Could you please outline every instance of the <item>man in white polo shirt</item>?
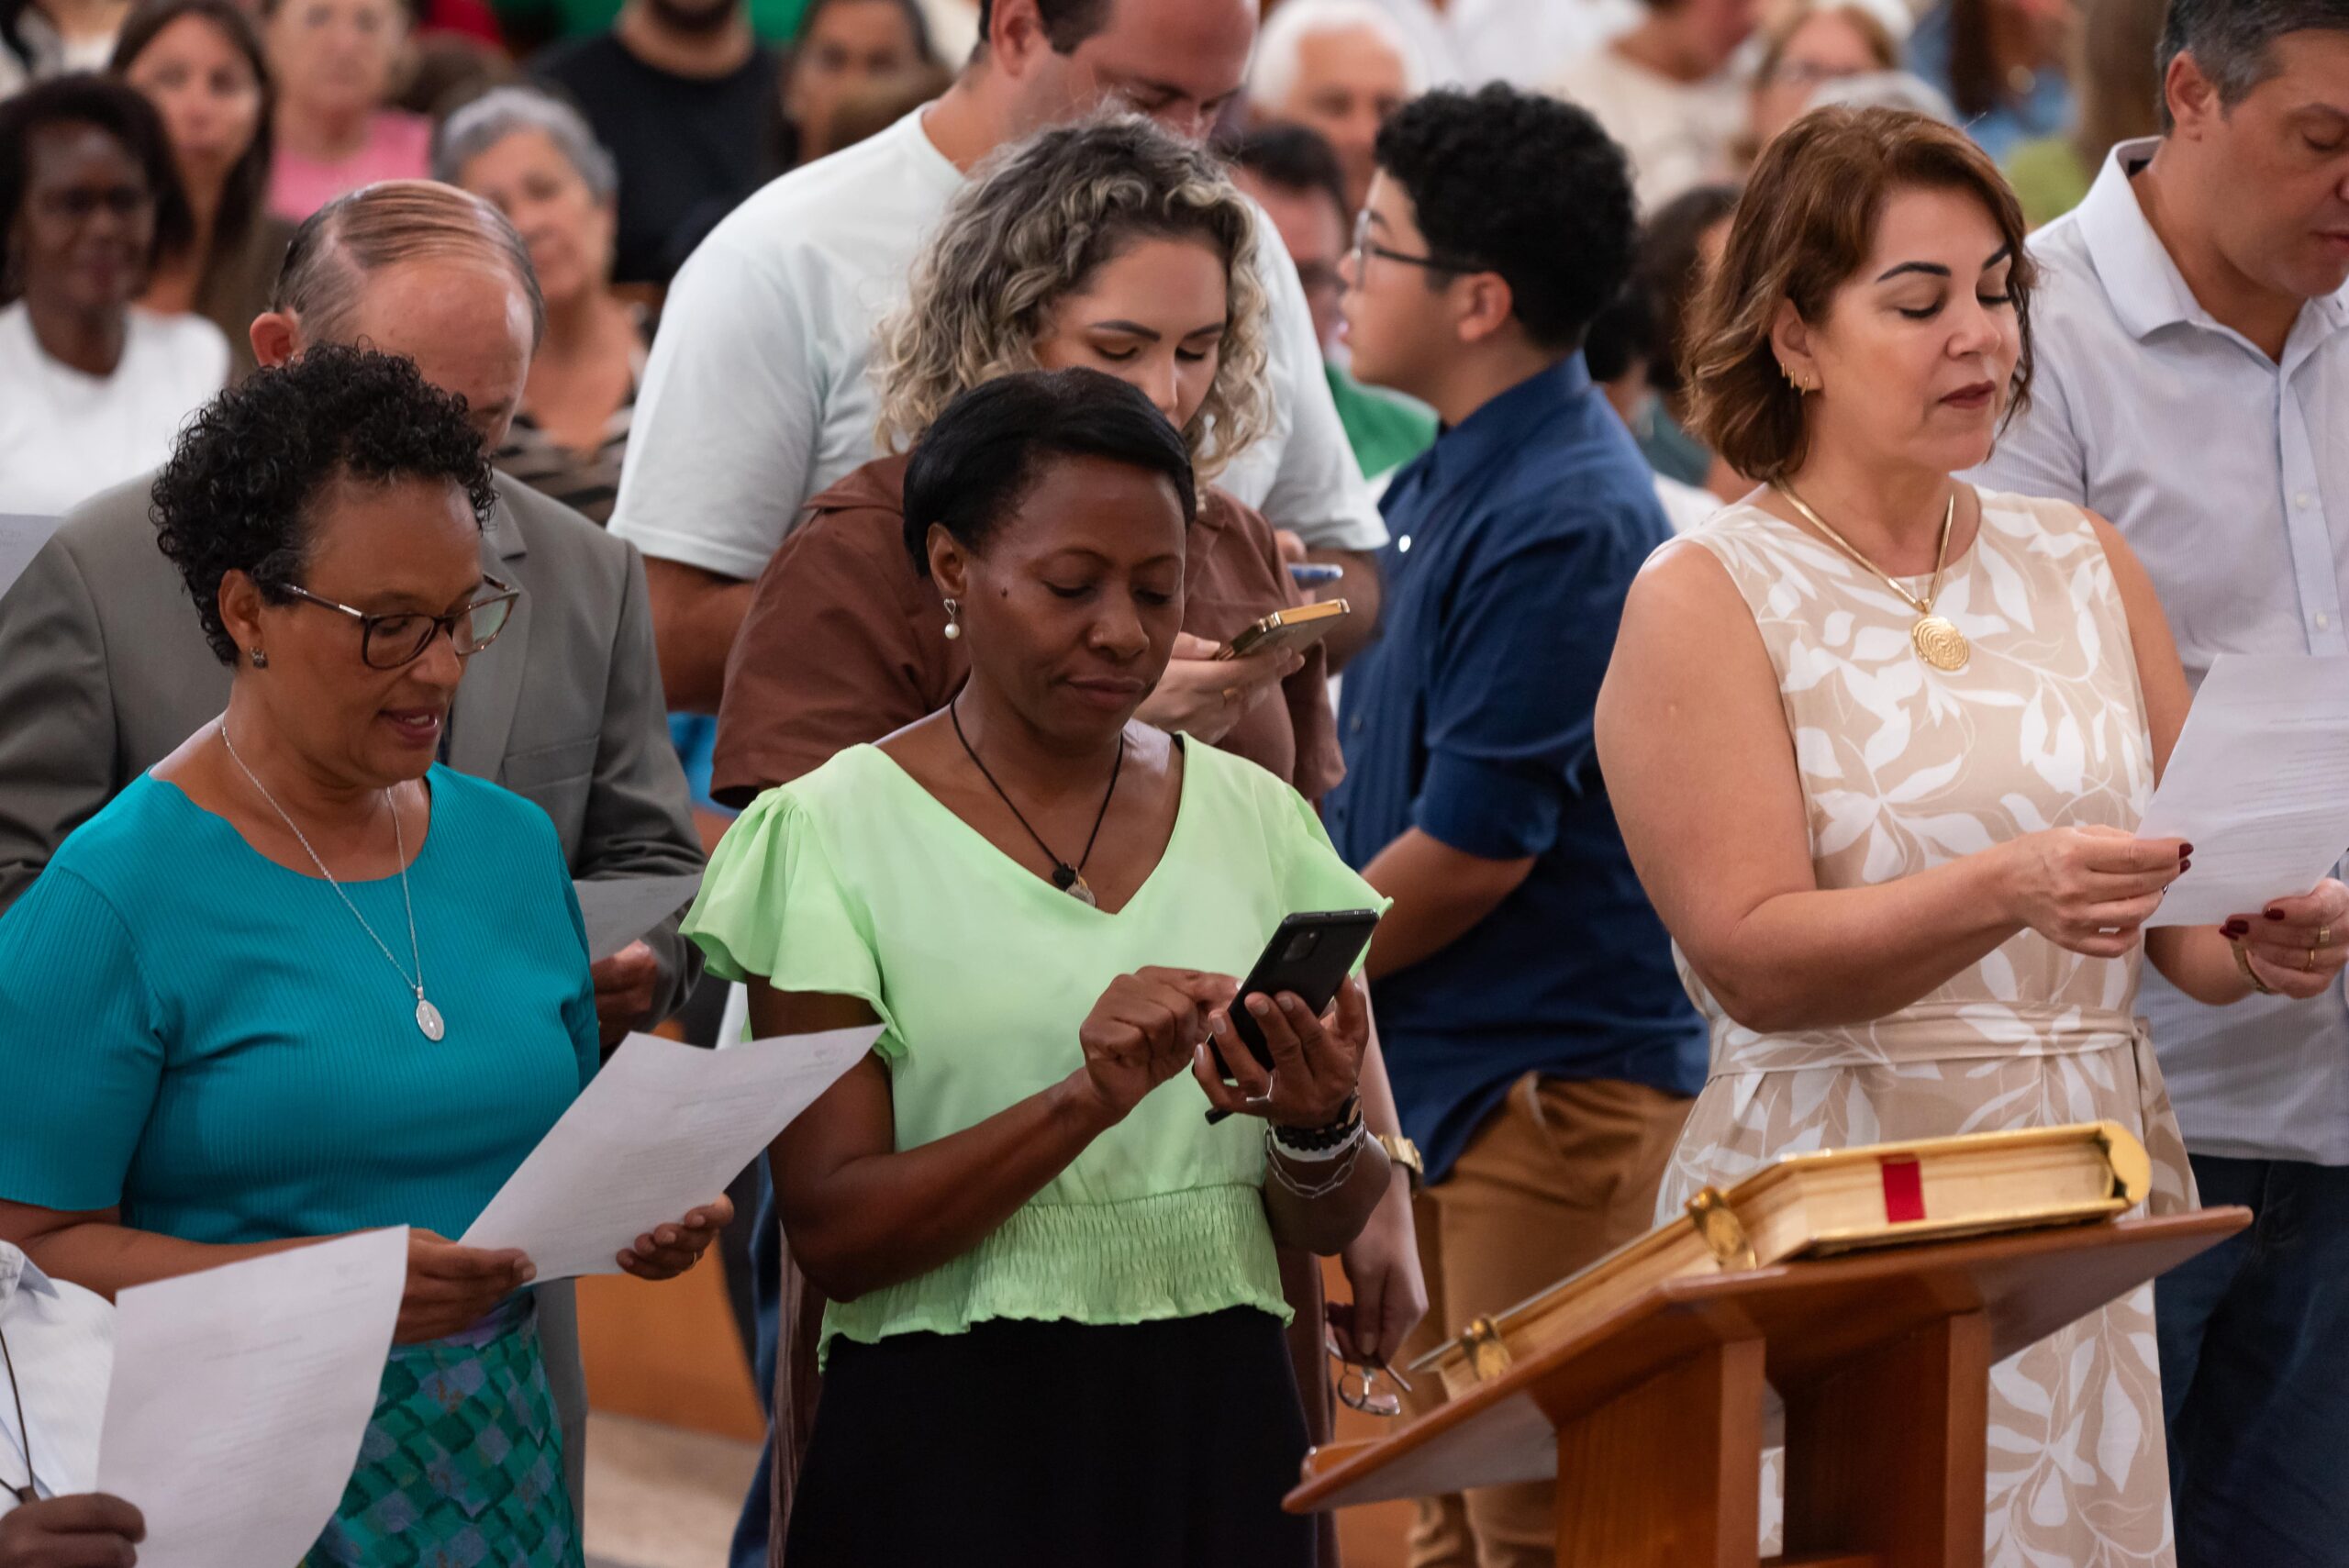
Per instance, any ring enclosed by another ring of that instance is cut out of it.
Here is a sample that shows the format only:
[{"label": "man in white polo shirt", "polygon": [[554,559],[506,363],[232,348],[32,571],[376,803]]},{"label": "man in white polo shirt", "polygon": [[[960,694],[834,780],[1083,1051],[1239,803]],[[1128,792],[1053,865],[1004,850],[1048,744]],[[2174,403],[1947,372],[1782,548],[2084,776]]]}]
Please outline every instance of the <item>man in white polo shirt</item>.
[{"label": "man in white polo shirt", "polygon": [[[2038,361],[2032,400],[1977,477],[1991,487],[2083,503],[2120,527],[2155,581],[2190,679],[2222,651],[2346,655],[2349,651],[2349,0],[2173,0],[2160,52],[2165,135],[2116,148],[2082,206],[2034,236],[2031,250],[2045,274],[2032,305]],[[2349,1001],[2337,987],[2310,1003],[2259,996],[2228,1009],[2200,1007],[2147,972],[2141,993],[2205,1204],[2247,1204],[2254,1227],[2156,1284],[2159,1350],[2180,1568],[2311,1568],[2349,1562]]]},{"label": "man in white polo shirt", "polygon": [[[877,399],[867,373],[874,326],[903,298],[909,268],[948,202],[987,153],[1032,131],[1110,106],[1142,112],[1179,134],[1202,139],[1241,83],[1255,33],[1255,0],[992,0],[981,6],[982,46],[948,94],[876,137],[774,182],[722,222],[678,274],[644,378],[611,528],[645,554],[661,656],[671,707],[715,712],[727,657],[758,576],[807,499],[874,457]],[[1386,537],[1338,422],[1302,287],[1268,224],[1259,259],[1274,307],[1268,356],[1276,428],[1221,477],[1222,487],[1341,567],[1356,646],[1374,618],[1378,587],[1368,557]]]},{"label": "man in white polo shirt", "polygon": [[87,1493],[95,1473],[99,1433],[113,1358],[112,1308],[104,1299],[76,1285],[50,1280],[15,1246],[0,1240],[0,1568],[79,1568],[133,1561],[132,1548],[144,1533],[139,1511],[118,1498]]}]

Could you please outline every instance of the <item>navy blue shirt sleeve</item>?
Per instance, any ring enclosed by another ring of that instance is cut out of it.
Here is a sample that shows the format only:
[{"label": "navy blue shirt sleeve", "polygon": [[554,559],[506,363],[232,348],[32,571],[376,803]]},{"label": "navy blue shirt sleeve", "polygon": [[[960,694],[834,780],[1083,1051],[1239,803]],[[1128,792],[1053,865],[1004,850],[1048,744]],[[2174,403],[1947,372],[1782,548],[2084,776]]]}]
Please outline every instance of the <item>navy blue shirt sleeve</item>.
[{"label": "navy blue shirt sleeve", "polygon": [[1620,545],[1639,532],[1601,521],[1568,531],[1520,529],[1503,517],[1486,537],[1500,548],[1475,563],[1456,588],[1430,678],[1426,727],[1427,767],[1411,815],[1414,825],[1453,849],[1485,859],[1511,860],[1540,856],[1554,845],[1564,804],[1589,784],[1596,767],[1592,713],[1614,644],[1630,578],[1640,565]]}]

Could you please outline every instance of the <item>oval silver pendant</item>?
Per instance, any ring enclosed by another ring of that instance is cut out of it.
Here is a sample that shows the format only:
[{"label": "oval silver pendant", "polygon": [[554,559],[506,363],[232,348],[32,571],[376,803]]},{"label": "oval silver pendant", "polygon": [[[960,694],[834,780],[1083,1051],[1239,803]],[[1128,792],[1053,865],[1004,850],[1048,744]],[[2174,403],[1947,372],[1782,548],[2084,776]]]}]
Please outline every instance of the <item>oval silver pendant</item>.
[{"label": "oval silver pendant", "polygon": [[430,1040],[438,1041],[445,1036],[445,1023],[439,1010],[428,1000],[418,997],[415,1016],[417,1024],[420,1031]]}]

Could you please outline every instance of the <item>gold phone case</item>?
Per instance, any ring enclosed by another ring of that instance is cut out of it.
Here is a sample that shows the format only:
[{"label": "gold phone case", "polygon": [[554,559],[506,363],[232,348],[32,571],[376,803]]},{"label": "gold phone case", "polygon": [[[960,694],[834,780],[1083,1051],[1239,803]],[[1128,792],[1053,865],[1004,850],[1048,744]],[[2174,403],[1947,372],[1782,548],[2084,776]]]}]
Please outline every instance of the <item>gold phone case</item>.
[{"label": "gold phone case", "polygon": [[1319,639],[1351,611],[1347,600],[1336,599],[1280,610],[1262,617],[1232,638],[1215,658],[1227,661],[1281,646],[1303,647]]}]

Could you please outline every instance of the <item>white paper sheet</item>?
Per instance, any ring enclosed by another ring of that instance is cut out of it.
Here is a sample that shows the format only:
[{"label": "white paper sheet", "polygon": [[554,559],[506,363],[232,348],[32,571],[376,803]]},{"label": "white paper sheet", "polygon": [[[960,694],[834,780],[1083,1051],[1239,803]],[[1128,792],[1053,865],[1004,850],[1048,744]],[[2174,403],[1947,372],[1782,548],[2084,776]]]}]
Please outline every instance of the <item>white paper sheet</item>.
[{"label": "white paper sheet", "polygon": [[679,911],[696,897],[703,880],[700,872],[662,877],[629,878],[573,882],[584,923],[591,962],[599,962],[616,954]]},{"label": "white paper sheet", "polygon": [[2193,845],[2193,867],[2169,889],[2153,925],[2210,925],[2240,914],[2256,915],[2267,900],[2305,893],[2328,873],[2349,846],[2349,658],[2221,654],[2205,678],[2138,835],[2147,838],[2180,837]]},{"label": "white paper sheet", "polygon": [[122,1496],[143,1512],[149,1536],[137,1549],[140,1568],[240,1568],[298,1562],[332,1518],[356,1462],[385,1367],[405,1283],[409,1232],[402,1227],[362,1233],[123,1291],[118,1297],[114,1366],[104,1415],[95,1489]]},{"label": "white paper sheet", "polygon": [[640,1236],[713,1200],[784,1129],[871,1049],[880,1031],[877,1025],[836,1032],[752,1040],[718,1051],[632,1033],[462,1238],[467,1246],[524,1251],[543,1280],[619,1272],[615,1258]]},{"label": "white paper sheet", "polygon": [[5,594],[22,573],[62,522],[57,516],[0,515],[0,594]]}]

